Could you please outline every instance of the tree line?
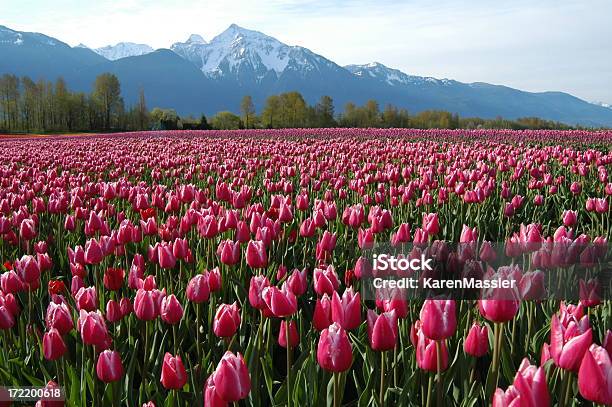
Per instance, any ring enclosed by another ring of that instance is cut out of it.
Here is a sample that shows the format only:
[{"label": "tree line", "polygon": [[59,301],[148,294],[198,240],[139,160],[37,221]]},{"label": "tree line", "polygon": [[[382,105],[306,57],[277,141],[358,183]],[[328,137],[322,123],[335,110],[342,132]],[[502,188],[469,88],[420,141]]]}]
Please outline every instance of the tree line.
[{"label": "tree line", "polygon": [[111,73],[103,73],[95,79],[91,93],[71,92],[62,77],[53,82],[41,80],[35,82],[29,78],[6,74],[0,77],[0,132],[65,132],[120,131],[179,129],[224,129],[334,127],[409,128],[437,128],[460,129],[487,128],[532,129],[571,129],[572,127],[561,123],[532,117],[509,120],[500,117],[494,119],[464,118],[455,113],[437,110],[432,110],[411,114],[405,109],[388,104],[381,108],[377,101],[369,100],[361,106],[348,102],[342,112],[335,113],[333,98],[324,94],[315,105],[308,104],[302,95],[295,91],[268,96],[262,111],[258,115],[251,96],[244,96],[238,106],[239,115],[229,111],[219,112],[208,119],[203,113],[200,117],[181,116],[173,109],[156,107],[149,111],[146,103],[144,90],[140,90],[138,101],[132,106],[126,108],[118,78]]},{"label": "tree line", "polygon": [[147,130],[150,126],[150,114],[146,105],[144,91],[140,90],[139,101],[127,110],[123,100],[119,81],[115,75],[105,72],[95,79],[91,93],[71,92],[62,78],[58,78],[55,82],[40,80],[36,82],[26,76],[21,78],[14,75],[6,74],[0,77],[0,131],[9,132],[78,132],[124,130]]}]

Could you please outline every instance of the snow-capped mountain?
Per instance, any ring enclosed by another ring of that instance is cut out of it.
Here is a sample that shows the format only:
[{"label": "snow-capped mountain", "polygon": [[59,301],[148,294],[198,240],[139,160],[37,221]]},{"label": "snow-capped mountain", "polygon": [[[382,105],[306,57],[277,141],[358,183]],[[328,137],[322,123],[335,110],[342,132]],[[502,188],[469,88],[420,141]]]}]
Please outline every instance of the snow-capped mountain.
[{"label": "snow-capped mountain", "polygon": [[431,77],[426,77],[409,75],[399,70],[391,68],[377,62],[372,62],[372,63],[361,65],[352,64],[343,67],[353,74],[359,77],[367,77],[384,82],[389,85],[394,86],[422,84],[426,83],[442,85],[448,85],[457,81],[447,80],[449,79],[439,79]]},{"label": "snow-capped mountain", "polygon": [[22,32],[16,31],[4,26],[0,25],[0,44],[9,45],[15,45],[20,46],[26,44],[32,45],[35,44],[39,44],[53,46],[61,45],[64,46],[68,45],[53,38],[40,33]]},{"label": "snow-capped mountain", "polygon": [[612,109],[612,104],[607,103],[599,101],[594,101],[596,102],[592,102],[592,104],[606,108]]},{"label": "snow-capped mountain", "polygon": [[378,63],[342,67],[306,48],[288,45],[260,32],[233,25],[207,43],[200,35],[191,35],[186,41],[173,44],[171,50],[164,49],[155,51],[143,44],[122,43],[96,50],[81,45],[74,47],[42,34],[16,31],[0,25],[0,76],[5,73],[52,81],[61,76],[74,91],[89,92],[96,76],[109,71],[118,77],[125,102],[129,105],[137,102],[140,89],[144,89],[149,106],[173,107],[182,115],[203,113],[210,115],[222,110],[238,111],[240,100],[244,95],[251,95],[257,111],[261,111],[270,95],[291,91],[299,91],[308,103],[314,104],[324,95],[331,96],[338,111],[348,102],[360,105],[371,99],[378,100],[380,107],[389,104],[408,109],[412,113],[433,109],[455,112],[462,116],[490,118],[499,116],[511,119],[530,116],[589,126],[612,126],[612,110],[609,106],[593,104],[563,92],[527,92],[504,86],[484,83],[463,83],[453,80],[409,75]]},{"label": "snow-capped mountain", "polygon": [[229,28],[212,39],[209,43],[197,40],[202,38],[192,35],[185,43],[176,43],[171,46],[172,50],[196,65],[207,77],[216,79],[231,77],[244,79],[251,76],[257,83],[269,77],[277,78],[287,71],[301,72],[305,74],[308,72],[341,67],[305,48],[297,46],[290,46],[260,32],[243,28],[233,24]]},{"label": "snow-capped mountain", "polygon": [[153,48],[148,45],[144,44],[138,44],[130,42],[121,42],[114,45],[109,45],[99,48],[93,50],[93,51],[107,59],[112,61],[127,57],[144,55],[153,52]]}]

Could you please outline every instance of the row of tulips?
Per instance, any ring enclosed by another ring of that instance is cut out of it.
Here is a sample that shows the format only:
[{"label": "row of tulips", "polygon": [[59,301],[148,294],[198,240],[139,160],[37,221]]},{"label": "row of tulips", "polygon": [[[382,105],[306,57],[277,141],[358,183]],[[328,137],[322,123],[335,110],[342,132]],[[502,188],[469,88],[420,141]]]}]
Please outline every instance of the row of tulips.
[{"label": "row of tulips", "polygon": [[[547,297],[546,277],[573,269],[603,269],[610,237],[610,133],[308,129],[296,130],[228,132],[157,132],[78,138],[0,140],[0,256],[4,264],[0,272],[0,385],[63,387],[66,402],[40,401],[38,405],[256,405],[421,405],[568,406],[572,403],[612,404],[612,333],[608,330],[612,316],[607,287],[596,280],[580,280],[580,301],[573,305]],[[513,276],[521,283],[516,291],[496,293],[476,301],[440,299],[412,300],[384,291],[374,300],[361,295],[373,271],[360,253],[376,244],[404,245],[445,254],[446,268],[456,274]],[[515,265],[492,269],[495,240]],[[471,249],[454,252],[443,240],[461,243]]]}]

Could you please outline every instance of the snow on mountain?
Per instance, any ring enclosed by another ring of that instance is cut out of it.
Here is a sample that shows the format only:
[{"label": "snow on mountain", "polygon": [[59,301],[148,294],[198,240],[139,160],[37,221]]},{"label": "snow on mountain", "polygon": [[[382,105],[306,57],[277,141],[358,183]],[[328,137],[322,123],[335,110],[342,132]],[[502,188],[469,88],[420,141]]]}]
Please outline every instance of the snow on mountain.
[{"label": "snow on mountain", "polygon": [[176,43],[171,46],[172,50],[198,66],[207,77],[218,78],[230,76],[239,76],[243,74],[253,74],[257,82],[268,75],[272,74],[278,77],[284,72],[288,70],[298,71],[304,74],[310,71],[323,69],[327,67],[336,67],[334,63],[316,54],[305,48],[297,46],[290,46],[260,32],[243,28],[234,24],[208,42],[194,41],[194,34],[185,43]]},{"label": "snow on mountain", "polygon": [[606,108],[612,109],[612,104],[606,103],[599,101],[594,101],[596,102],[592,102],[592,104]]},{"label": "snow on mountain", "polygon": [[134,56],[138,56],[150,53],[154,51],[151,47],[145,44],[138,44],[130,42],[121,42],[115,45],[108,45],[104,47],[93,49],[93,51],[100,55],[109,60],[117,60],[122,58]]},{"label": "snow on mountain", "polygon": [[62,42],[55,39],[39,33],[23,32],[16,31],[4,26],[0,25],[0,44],[9,45],[16,45],[18,46],[23,45],[25,41],[32,43],[36,43],[53,46],[60,45],[67,45]]},{"label": "snow on mountain", "polygon": [[438,79],[431,77],[426,77],[409,75],[399,70],[391,68],[377,62],[373,62],[367,64],[359,65],[351,64],[343,67],[353,74],[359,77],[369,77],[386,83],[389,85],[394,86],[411,85],[409,84],[417,85],[427,83],[442,85],[449,85],[456,81],[445,79]]}]

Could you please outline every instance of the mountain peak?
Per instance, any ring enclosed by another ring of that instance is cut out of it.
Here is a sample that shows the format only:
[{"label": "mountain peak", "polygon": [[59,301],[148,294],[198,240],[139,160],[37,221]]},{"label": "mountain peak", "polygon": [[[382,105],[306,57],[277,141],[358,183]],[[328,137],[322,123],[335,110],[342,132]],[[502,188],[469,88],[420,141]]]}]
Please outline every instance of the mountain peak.
[{"label": "mountain peak", "polygon": [[197,34],[191,34],[187,40],[186,43],[195,44],[205,44],[207,43],[201,35]]},{"label": "mountain peak", "polygon": [[95,49],[93,51],[109,60],[115,60],[127,57],[144,55],[154,51],[153,48],[148,45],[144,44],[140,44],[129,42],[120,42],[115,45],[109,45]]},{"label": "mountain peak", "polygon": [[247,39],[254,40],[261,40],[283,44],[274,38],[267,35],[258,31],[248,29],[241,27],[236,24],[231,24],[228,28],[218,35],[214,37],[211,43],[225,43],[238,41]]}]

